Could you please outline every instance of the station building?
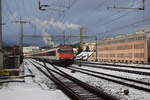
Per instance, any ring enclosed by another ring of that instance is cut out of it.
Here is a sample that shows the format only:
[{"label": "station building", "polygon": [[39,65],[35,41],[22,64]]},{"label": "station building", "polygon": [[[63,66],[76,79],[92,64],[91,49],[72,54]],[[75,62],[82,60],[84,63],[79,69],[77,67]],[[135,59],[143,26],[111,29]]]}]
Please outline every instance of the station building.
[{"label": "station building", "polygon": [[88,45],[90,51],[94,51],[94,49],[96,45],[95,43],[84,43],[82,47],[83,47],[83,51],[85,51]]},{"label": "station building", "polygon": [[[97,61],[104,62],[114,62],[131,63],[149,63],[150,61],[150,30],[142,30],[144,31],[136,32],[135,34],[120,36],[118,36],[114,38],[109,38],[99,41],[97,47],[98,52],[97,55]],[[96,54],[95,52],[92,59],[95,61],[96,59]]]},{"label": "station building", "polygon": [[36,46],[30,46],[28,47],[23,47],[23,53],[26,54],[35,52],[39,52],[40,51],[40,47]]}]

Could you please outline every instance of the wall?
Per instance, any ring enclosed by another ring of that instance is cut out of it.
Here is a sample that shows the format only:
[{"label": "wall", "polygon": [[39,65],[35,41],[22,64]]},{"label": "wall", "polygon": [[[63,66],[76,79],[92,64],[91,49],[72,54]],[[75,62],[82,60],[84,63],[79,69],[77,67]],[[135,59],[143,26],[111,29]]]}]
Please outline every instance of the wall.
[{"label": "wall", "polygon": [[0,69],[3,69],[3,54],[1,50],[0,51]]},{"label": "wall", "polygon": [[148,61],[150,64],[150,40],[147,40],[147,49]]},{"label": "wall", "polygon": [[98,45],[98,60],[100,61],[115,62],[126,62],[141,63],[148,63],[147,59],[148,61],[147,54],[148,56],[146,49],[147,51],[147,41],[145,40],[141,41],[137,41],[126,43],[122,43],[107,45]]}]

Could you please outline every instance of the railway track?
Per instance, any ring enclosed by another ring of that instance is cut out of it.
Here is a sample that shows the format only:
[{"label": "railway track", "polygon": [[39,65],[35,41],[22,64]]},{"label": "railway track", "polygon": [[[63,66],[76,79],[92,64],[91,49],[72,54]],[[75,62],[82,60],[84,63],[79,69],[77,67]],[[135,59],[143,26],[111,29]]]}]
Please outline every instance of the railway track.
[{"label": "railway track", "polygon": [[[42,64],[32,60],[33,61],[30,61],[34,66],[46,76],[50,79],[55,82],[58,87],[67,95],[73,100],[118,100],[118,99],[114,97],[109,95],[98,89],[83,82],[71,76],[57,68],[55,65],[51,65],[53,66],[53,69],[48,67],[46,63],[45,62]],[[42,68],[38,66],[42,66],[44,68]]]},{"label": "railway track", "polygon": [[89,64],[100,65],[104,65],[114,67],[112,66],[119,67],[128,68],[141,69],[149,69],[150,71],[150,67],[144,67],[138,66],[124,65],[111,64],[105,63],[95,63],[82,61],[76,61],[76,63]]},{"label": "railway track", "polygon": [[[122,66],[122,67],[116,67],[115,65],[114,66],[113,65],[111,67],[105,66],[104,65],[100,65],[98,64],[98,65],[97,64],[95,65],[96,64],[82,63],[81,65],[83,66],[94,67],[94,68],[106,69],[106,70],[113,70],[113,71],[127,72],[127,73],[139,74],[139,75],[146,75],[146,76],[150,76],[150,71],[148,72],[146,69],[145,71],[139,71],[139,70],[130,69],[130,68],[128,69],[126,68],[125,70],[124,68],[121,68],[124,67]],[[79,64],[80,65],[80,64]],[[141,69],[141,68],[140,69]]]},{"label": "railway track", "polygon": [[[137,80],[123,77],[118,76],[104,73],[100,72],[98,72],[90,70],[77,67],[73,66],[70,67],[67,67],[67,69],[76,71],[82,73],[93,76],[99,78],[114,82],[119,84],[134,88],[140,90],[144,91],[149,93],[150,91],[150,87],[149,89],[150,83]],[[135,83],[139,85],[132,84]],[[94,75],[97,74],[99,75]],[[117,79],[112,79],[115,78]],[[100,75],[102,76],[99,76]],[[104,77],[105,76],[107,77]]]},{"label": "railway track", "polygon": [[78,72],[92,76],[103,79],[109,81],[119,84],[124,85],[128,87],[134,88],[140,90],[150,93],[150,88],[148,88],[150,85],[150,83],[145,82],[133,79],[121,77],[119,76],[108,74],[100,72],[88,70],[83,68],[76,67],[70,66],[72,67],[68,67],[67,69],[76,71],[77,72]]}]

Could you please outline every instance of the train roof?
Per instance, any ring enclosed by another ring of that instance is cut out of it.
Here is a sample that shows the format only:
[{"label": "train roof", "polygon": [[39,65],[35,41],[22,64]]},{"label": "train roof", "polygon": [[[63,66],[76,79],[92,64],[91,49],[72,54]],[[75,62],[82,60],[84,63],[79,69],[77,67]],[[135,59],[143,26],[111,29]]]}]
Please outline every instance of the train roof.
[{"label": "train roof", "polygon": [[41,51],[36,52],[32,52],[28,54],[25,54],[25,56],[33,55],[38,54],[44,53],[52,51],[56,51],[58,49],[73,49],[73,47],[69,46],[60,46],[55,48],[54,48]]},{"label": "train roof", "polygon": [[74,47],[68,46],[61,46],[58,48],[63,49],[72,49]]}]

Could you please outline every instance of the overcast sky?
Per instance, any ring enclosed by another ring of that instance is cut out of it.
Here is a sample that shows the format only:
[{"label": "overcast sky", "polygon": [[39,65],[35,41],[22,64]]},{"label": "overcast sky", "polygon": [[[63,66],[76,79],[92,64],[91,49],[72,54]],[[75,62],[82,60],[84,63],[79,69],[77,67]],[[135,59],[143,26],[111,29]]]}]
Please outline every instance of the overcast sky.
[{"label": "overcast sky", "polygon": [[38,4],[39,0],[2,0],[3,12],[3,23],[7,23],[3,27],[3,40],[7,43],[12,43],[10,42],[17,43],[18,40],[19,42],[20,26],[20,25],[12,22],[14,21],[21,19],[32,22],[29,24],[24,25],[24,34],[45,34],[45,32],[49,34],[61,34],[66,31],[66,34],[79,34],[79,28],[81,27],[85,27],[87,36],[88,35],[96,35],[100,38],[110,37],[115,36],[121,34],[130,34],[143,29],[147,29],[150,28],[150,0],[144,0],[146,1],[144,5],[145,9],[144,10],[126,9],[117,9],[109,8],[114,6],[118,7],[133,8],[142,8],[143,6],[142,0],[41,0],[42,5],[46,4],[51,5],[51,8],[50,8],[45,11],[40,11],[38,8]]}]

